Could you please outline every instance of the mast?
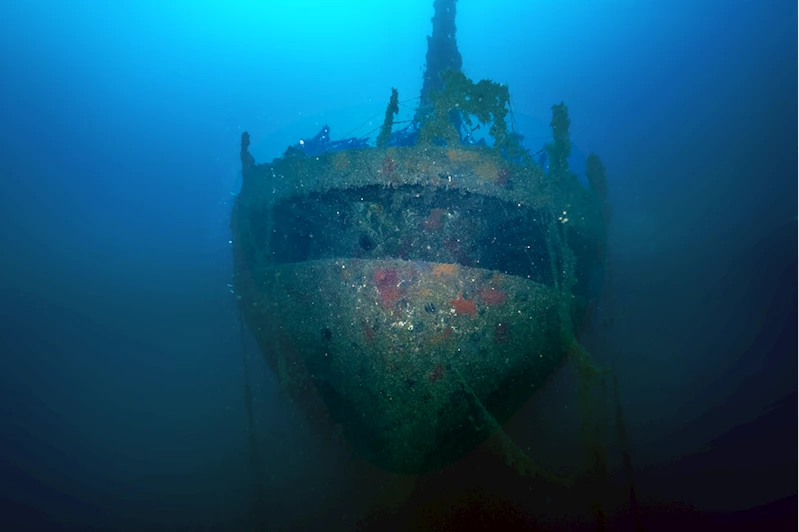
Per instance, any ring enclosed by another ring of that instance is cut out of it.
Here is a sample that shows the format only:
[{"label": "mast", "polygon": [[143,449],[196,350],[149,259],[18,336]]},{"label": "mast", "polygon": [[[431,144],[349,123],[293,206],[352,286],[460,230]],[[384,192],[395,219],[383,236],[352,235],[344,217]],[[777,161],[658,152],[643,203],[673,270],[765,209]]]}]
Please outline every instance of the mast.
[{"label": "mast", "polygon": [[431,90],[442,90],[443,82],[439,74],[447,69],[458,71],[462,70],[462,58],[457,46],[455,21],[457,0],[434,0],[434,15],[431,20],[433,25],[432,35],[427,37],[428,48],[426,56],[426,65],[420,97],[420,109],[430,105],[429,96]]}]

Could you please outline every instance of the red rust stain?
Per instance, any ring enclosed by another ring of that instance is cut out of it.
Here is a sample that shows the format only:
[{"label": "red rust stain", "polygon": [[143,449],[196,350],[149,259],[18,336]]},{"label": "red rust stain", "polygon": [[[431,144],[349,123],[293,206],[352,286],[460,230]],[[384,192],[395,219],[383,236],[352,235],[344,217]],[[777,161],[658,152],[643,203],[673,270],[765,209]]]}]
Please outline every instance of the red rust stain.
[{"label": "red rust stain", "polygon": [[467,314],[471,317],[475,316],[477,311],[475,302],[472,300],[468,300],[463,298],[459,295],[457,299],[450,300],[450,303],[455,310],[456,315],[467,315]]},{"label": "red rust stain", "polygon": [[395,287],[391,286],[380,289],[380,293],[381,301],[382,306],[387,309],[392,308],[396,302],[400,299],[401,295],[401,291]]},{"label": "red rust stain", "polygon": [[490,288],[483,288],[478,291],[478,296],[481,301],[486,305],[490,306],[501,305],[506,301],[507,297],[506,293],[496,289]]},{"label": "red rust stain", "polygon": [[395,269],[384,269],[376,268],[373,273],[373,280],[379,292],[382,306],[387,309],[392,308],[402,295],[402,291],[397,287],[398,283],[398,271]]}]

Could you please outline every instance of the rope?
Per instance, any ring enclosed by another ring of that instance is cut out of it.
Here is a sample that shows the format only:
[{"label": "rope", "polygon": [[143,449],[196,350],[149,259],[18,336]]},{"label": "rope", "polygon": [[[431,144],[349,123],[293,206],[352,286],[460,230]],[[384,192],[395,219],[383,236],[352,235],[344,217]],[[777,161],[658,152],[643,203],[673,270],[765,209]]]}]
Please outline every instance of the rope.
[{"label": "rope", "polygon": [[628,485],[628,490],[630,509],[633,519],[636,532],[643,532],[644,528],[641,520],[640,513],[635,490],[635,486],[632,462],[629,448],[621,403],[618,388],[618,381],[615,369],[615,364],[612,367],[612,379],[614,400],[615,406],[617,435],[622,452],[623,465]]},{"label": "rope", "polygon": [[504,459],[507,466],[511,467],[520,475],[540,478],[554,485],[566,487],[569,483],[569,479],[561,478],[543,469],[514,442],[505,432],[500,424],[488,410],[457,369],[453,367],[454,372],[461,384],[462,388],[471,400],[472,405],[480,411],[490,433],[489,444],[494,446]]},{"label": "rope", "polygon": [[[369,122],[385,111],[379,111],[369,117],[360,124],[345,135],[345,138],[350,138],[353,134],[364,126]],[[398,105],[405,107],[404,103],[405,104],[420,99],[420,97],[415,97],[398,102]],[[367,137],[371,134],[371,132],[357,138],[361,139]],[[393,122],[396,123],[402,123],[407,121],[403,121],[401,122]],[[377,128],[372,131],[373,132],[380,128]]]},{"label": "rope", "polygon": [[263,488],[261,474],[260,458],[258,452],[258,448],[253,409],[253,395],[250,383],[249,366],[245,338],[245,329],[244,322],[241,310],[239,309],[240,336],[244,373],[245,403],[248,421],[248,433],[250,460],[250,466],[253,483],[253,509],[256,510],[263,496]]}]

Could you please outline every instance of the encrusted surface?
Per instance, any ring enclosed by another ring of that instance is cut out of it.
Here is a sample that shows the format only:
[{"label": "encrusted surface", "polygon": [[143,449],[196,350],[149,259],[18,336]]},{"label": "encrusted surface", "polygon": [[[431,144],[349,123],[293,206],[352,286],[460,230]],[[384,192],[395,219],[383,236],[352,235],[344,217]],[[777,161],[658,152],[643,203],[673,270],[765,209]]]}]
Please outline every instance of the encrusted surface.
[{"label": "encrusted surface", "polygon": [[601,209],[595,197],[575,179],[552,181],[536,165],[523,165],[504,160],[493,149],[478,146],[450,148],[430,146],[385,149],[371,148],[328,153],[313,157],[294,155],[278,159],[272,163],[248,167],[244,177],[242,194],[251,209],[269,211],[281,203],[316,194],[362,189],[374,186],[393,190],[416,185],[432,191],[468,193],[498,199],[503,203],[552,214],[571,231],[593,240],[602,239],[603,222]]},{"label": "encrusted surface", "polygon": [[370,460],[393,471],[416,472],[436,468],[463,455],[491,434],[486,412],[502,422],[553,372],[564,352],[560,344],[557,306],[561,303],[556,292],[550,287],[513,276],[450,264],[388,260],[333,259],[269,267],[253,278],[259,289],[243,303],[251,327],[266,353],[274,344],[274,338],[290,327],[293,353],[282,364],[305,364],[311,382],[293,382],[293,386],[314,386],[321,394],[334,420],[340,422],[351,443]]}]

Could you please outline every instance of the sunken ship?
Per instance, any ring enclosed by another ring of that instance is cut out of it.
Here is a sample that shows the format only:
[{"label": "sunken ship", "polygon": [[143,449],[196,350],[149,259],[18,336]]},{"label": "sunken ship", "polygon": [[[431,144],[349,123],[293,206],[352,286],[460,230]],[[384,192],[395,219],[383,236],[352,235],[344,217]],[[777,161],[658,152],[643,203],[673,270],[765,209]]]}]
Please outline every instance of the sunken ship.
[{"label": "sunken ship", "polygon": [[[463,73],[455,36],[455,0],[436,0],[423,84],[412,120],[398,124],[399,95],[392,89],[381,128],[371,137],[332,141],[328,127],[271,162],[257,163],[249,152],[250,135],[241,138],[242,186],[231,216],[235,290],[242,317],[284,390],[317,428],[335,428],[358,453],[376,466],[397,474],[433,471],[457,460],[501,431],[501,425],[531,397],[569,356],[586,357],[576,338],[598,298],[596,283],[606,263],[608,211],[604,168],[596,154],[587,158],[587,185],[569,170],[569,117],[565,104],[552,105],[552,140],[545,148],[546,162],[523,146],[523,137],[513,130],[508,87],[490,80],[472,81]],[[475,132],[487,132],[476,142]]]}]

